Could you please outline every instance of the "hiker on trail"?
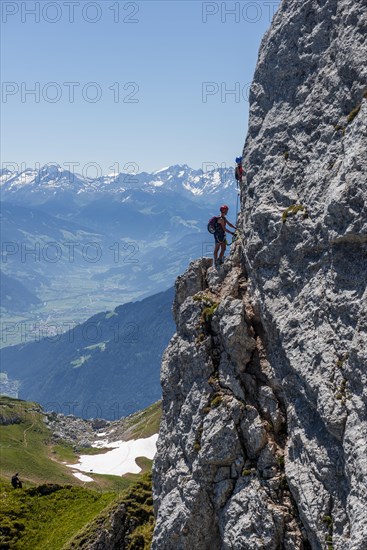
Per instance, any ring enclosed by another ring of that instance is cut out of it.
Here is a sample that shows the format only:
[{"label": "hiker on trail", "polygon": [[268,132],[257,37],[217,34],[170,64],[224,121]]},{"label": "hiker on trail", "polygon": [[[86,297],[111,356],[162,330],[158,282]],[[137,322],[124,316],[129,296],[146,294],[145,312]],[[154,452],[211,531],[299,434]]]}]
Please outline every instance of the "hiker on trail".
[{"label": "hiker on trail", "polygon": [[17,488],[22,488],[22,483],[19,478],[19,474],[17,473],[12,476],[11,481],[12,486],[16,489]]},{"label": "hiker on trail", "polygon": [[242,183],[243,174],[242,157],[237,157],[236,160],[237,165],[236,166],[235,173],[235,177],[238,183]]},{"label": "hiker on trail", "polygon": [[[216,267],[224,262],[223,258],[226,250],[227,242],[225,234],[227,232],[234,236],[234,232],[229,231],[226,227],[227,224],[232,228],[236,230],[236,227],[229,222],[226,218],[229,209],[227,205],[220,206],[220,215],[217,219],[215,229],[214,237],[215,241],[214,256],[214,263]],[[220,249],[219,259],[218,257],[218,253]]]}]

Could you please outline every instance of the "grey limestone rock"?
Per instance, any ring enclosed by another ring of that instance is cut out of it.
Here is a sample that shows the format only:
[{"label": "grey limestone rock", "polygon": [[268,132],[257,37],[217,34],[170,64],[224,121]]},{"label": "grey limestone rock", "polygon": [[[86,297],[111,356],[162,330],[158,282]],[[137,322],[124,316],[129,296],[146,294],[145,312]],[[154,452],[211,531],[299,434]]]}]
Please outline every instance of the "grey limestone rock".
[{"label": "grey limestone rock", "polygon": [[262,43],[250,96],[249,130],[244,149],[244,180],[241,186],[240,238],[223,266],[217,272],[206,257],[193,263],[177,281],[174,308],[177,331],[164,356],[162,365],[163,415],[153,473],[153,486],[156,520],[152,549],[260,549],[365,550],[367,546],[367,302],[367,7],[364,0],[283,0]]},{"label": "grey limestone rock", "polygon": [[[261,544],[275,550],[283,539],[292,541],[293,548],[303,548],[303,538],[289,490],[281,480],[285,478],[282,465],[277,462],[277,456],[284,456],[284,442],[277,435],[272,423],[278,428],[282,421],[280,404],[274,394],[267,376],[261,369],[259,356],[264,353],[261,337],[257,336],[250,319],[255,317],[243,285],[244,275],[231,257],[227,262],[220,281],[212,276],[212,268],[204,259],[201,266],[194,262],[176,284],[181,298],[175,301],[177,331],[163,357],[161,376],[163,391],[163,415],[153,471],[153,492],[157,520],[152,548],[183,549],[262,548]],[[185,285],[184,279],[187,275],[191,285]],[[255,524],[257,532],[248,536]],[[252,369],[252,375],[246,372],[247,367]],[[274,478],[278,482],[274,489]]]},{"label": "grey limestone rock", "polygon": [[[366,308],[367,238],[367,94],[367,46],[366,3],[337,0],[317,2],[284,1],[263,41],[251,94],[251,119],[244,154],[246,178],[242,188],[242,219],[245,242],[245,262],[250,284],[250,293],[258,300],[262,325],[267,337],[268,360],[282,379],[287,413],[287,447],[286,474],[312,548],[323,548],[325,536],[332,537],[333,548],[363,549],[367,547],[367,509],[366,478],[367,444],[366,385],[360,382],[366,379],[367,362]],[[264,413],[269,405],[260,401]],[[290,43],[296,35],[296,48]],[[288,72],[287,87],[282,84]]]}]

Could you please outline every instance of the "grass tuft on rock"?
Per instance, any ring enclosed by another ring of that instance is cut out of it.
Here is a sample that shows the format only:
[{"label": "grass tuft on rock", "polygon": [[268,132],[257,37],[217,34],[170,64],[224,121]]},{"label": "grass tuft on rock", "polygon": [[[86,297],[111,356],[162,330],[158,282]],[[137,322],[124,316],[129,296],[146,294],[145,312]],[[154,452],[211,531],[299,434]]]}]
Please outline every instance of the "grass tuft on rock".
[{"label": "grass tuft on rock", "polygon": [[285,209],[282,214],[282,223],[286,222],[288,218],[288,216],[294,216],[299,212],[304,212],[303,218],[304,216],[304,218],[308,217],[308,213],[306,209],[303,205],[299,204],[294,204]]},{"label": "grass tuft on rock", "polygon": [[223,400],[223,396],[220,394],[214,394],[213,398],[211,399],[210,406],[212,408],[216,408],[221,404]]},{"label": "grass tuft on rock", "polygon": [[350,123],[353,121],[358,114],[361,108],[361,104],[360,104],[354,108],[349,114],[347,117],[347,122]]}]

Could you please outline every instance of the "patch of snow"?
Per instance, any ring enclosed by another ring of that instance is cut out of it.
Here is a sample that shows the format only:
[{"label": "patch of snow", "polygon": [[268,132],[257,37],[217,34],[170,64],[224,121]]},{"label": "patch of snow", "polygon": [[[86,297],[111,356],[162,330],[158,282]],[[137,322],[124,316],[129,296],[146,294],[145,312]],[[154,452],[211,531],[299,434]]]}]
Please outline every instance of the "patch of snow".
[{"label": "patch of snow", "polygon": [[1,185],[5,184],[7,180],[8,180],[15,175],[12,173],[5,173],[0,176],[0,185]]},{"label": "patch of snow", "polygon": [[109,444],[108,439],[104,439],[93,443],[92,446],[92,447],[97,448],[105,448],[109,446]]},{"label": "patch of snow", "polygon": [[149,438],[127,441],[118,441],[110,443],[104,446],[114,449],[103,454],[91,455],[80,455],[78,464],[69,465],[70,468],[76,469],[81,471],[120,476],[130,473],[136,474],[140,472],[141,468],[135,462],[136,458],[141,457],[145,457],[149,459],[153,459],[156,452],[156,444],[159,434],[155,434]]},{"label": "patch of snow", "polygon": [[87,482],[93,482],[94,480],[88,476],[79,472],[72,472],[75,477],[82,481]]},{"label": "patch of snow", "polygon": [[10,188],[18,187],[24,185],[26,185],[34,181],[37,175],[37,173],[33,172],[35,173],[27,174],[22,173],[15,181],[10,183]]},{"label": "patch of snow", "polygon": [[153,171],[153,175],[155,175],[161,172],[165,171],[169,169],[169,165],[168,167],[161,168],[161,169],[154,172]]},{"label": "patch of snow", "polygon": [[183,187],[189,191],[193,194],[196,195],[201,195],[203,194],[203,190],[199,188],[196,188],[192,186],[188,183],[184,183],[183,186]]}]

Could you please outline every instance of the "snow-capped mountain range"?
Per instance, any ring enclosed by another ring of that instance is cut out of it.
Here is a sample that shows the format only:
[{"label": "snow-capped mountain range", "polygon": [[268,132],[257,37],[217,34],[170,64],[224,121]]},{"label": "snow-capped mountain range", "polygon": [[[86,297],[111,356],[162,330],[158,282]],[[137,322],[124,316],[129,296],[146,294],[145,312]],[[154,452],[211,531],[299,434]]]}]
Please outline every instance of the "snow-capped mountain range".
[{"label": "snow-capped mountain range", "polygon": [[[195,170],[185,165],[167,167],[150,174],[144,172],[136,174],[128,172],[103,176],[94,179],[62,169],[56,165],[47,165],[38,170],[28,169],[18,172],[4,169],[0,172],[2,261],[1,271],[7,277],[1,302],[9,322],[27,318],[42,323],[48,322],[80,322],[95,313],[169,288],[191,260],[212,253],[213,238],[206,230],[208,219],[218,212],[222,203],[229,204],[229,221],[236,222],[237,187],[233,168],[220,168],[208,171]],[[96,258],[89,259],[90,251],[94,251]]]},{"label": "snow-capped mountain range", "polygon": [[34,205],[41,204],[49,199],[61,194],[73,195],[79,204],[89,202],[91,198],[96,199],[98,195],[112,195],[117,198],[123,194],[130,190],[138,190],[150,193],[158,193],[162,191],[172,191],[192,200],[201,201],[211,204],[225,199],[229,194],[236,194],[236,184],[233,168],[218,168],[209,170],[193,169],[186,165],[176,165],[164,168],[152,173],[143,172],[135,173],[133,164],[130,171],[93,178],[66,170],[55,164],[50,164],[37,169],[28,168],[22,171],[11,171],[5,168],[0,171],[0,181],[2,200],[19,203],[25,203]]}]

